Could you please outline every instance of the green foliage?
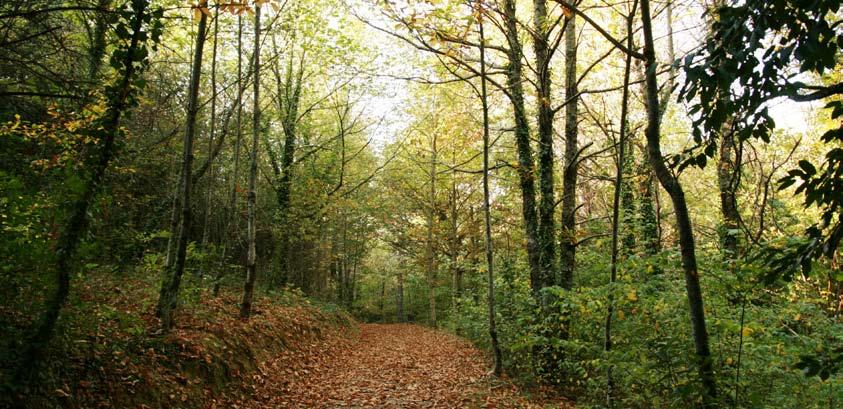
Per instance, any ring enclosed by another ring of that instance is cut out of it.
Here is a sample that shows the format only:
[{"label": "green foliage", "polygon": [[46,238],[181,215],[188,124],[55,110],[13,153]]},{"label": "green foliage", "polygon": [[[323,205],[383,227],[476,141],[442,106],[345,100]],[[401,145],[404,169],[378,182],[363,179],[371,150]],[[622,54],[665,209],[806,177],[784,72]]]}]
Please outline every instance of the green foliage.
[{"label": "green foliage", "polygon": [[[796,101],[813,101],[839,97],[843,92],[843,85],[835,75],[840,66],[843,41],[839,26],[840,1],[800,1],[748,2],[724,6],[712,11],[714,18],[709,39],[702,49],[685,57],[684,64],[686,79],[680,97],[692,104],[689,114],[695,115],[693,133],[697,146],[674,158],[680,169],[690,165],[704,167],[707,159],[714,156],[719,135],[723,132],[732,132],[739,141],[756,138],[768,143],[776,125],[768,112],[770,103],[776,98],[783,97]],[[780,181],[780,190],[800,182],[795,194],[803,194],[805,208],[815,206],[822,211],[821,222],[815,224],[806,231],[807,238],[781,256],[767,252],[772,272],[766,274],[769,281],[792,275],[795,268],[810,265],[810,260],[823,256],[832,257],[843,238],[843,190],[839,182],[843,173],[843,150],[838,146],[843,139],[843,129],[837,123],[820,138],[830,147],[819,170],[810,160],[804,159]],[[843,114],[843,102],[833,99],[827,104],[832,121],[837,121]],[[814,79],[814,84],[805,83],[805,78]]]},{"label": "green foliage", "polygon": [[[693,351],[688,348],[690,333],[686,300],[676,253],[668,252],[646,257],[631,256],[619,266],[620,282],[608,287],[608,267],[598,251],[590,249],[580,254],[580,280],[575,292],[553,287],[544,290],[553,294],[553,311],[543,322],[535,322],[536,311],[523,270],[516,273],[520,278],[509,284],[502,278],[497,281],[499,331],[507,373],[530,384],[550,374],[535,373],[532,350],[548,346],[558,351],[561,379],[544,379],[560,385],[570,394],[577,395],[578,405],[600,404],[605,401],[606,371],[612,368],[619,407],[684,407],[699,397]],[[838,373],[843,327],[832,311],[822,308],[827,302],[810,282],[796,283],[771,291],[753,283],[760,267],[745,264],[735,273],[721,263],[719,252],[702,254],[703,279],[710,322],[714,364],[720,382],[724,405],[738,407],[800,407],[822,408],[837,400],[843,389],[843,377]],[[467,296],[462,299],[458,324],[462,334],[484,347],[489,346],[484,298]],[[603,325],[610,294],[615,301],[613,328],[614,347],[608,355],[603,350]],[[571,315],[571,338],[567,341],[540,335],[557,326],[558,319]],[[653,264],[664,268],[663,274],[652,275]]]}]

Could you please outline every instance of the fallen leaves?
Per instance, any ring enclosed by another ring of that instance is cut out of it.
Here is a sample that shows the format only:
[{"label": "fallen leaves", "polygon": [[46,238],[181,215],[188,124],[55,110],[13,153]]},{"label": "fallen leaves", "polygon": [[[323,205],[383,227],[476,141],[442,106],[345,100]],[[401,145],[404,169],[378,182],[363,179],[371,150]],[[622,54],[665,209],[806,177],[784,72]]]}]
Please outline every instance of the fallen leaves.
[{"label": "fallen leaves", "polygon": [[222,406],[250,408],[277,407],[312,408],[382,407],[418,408],[507,407],[524,407],[539,406],[523,398],[517,388],[507,383],[491,379],[486,375],[488,362],[484,354],[465,340],[444,332],[415,325],[399,325],[365,324],[360,326],[360,336],[352,340],[345,337],[333,337],[320,344],[307,345],[304,349],[284,352],[275,359],[266,362],[259,371],[265,376],[248,385],[243,385],[242,390],[251,389],[256,393],[223,402]]}]

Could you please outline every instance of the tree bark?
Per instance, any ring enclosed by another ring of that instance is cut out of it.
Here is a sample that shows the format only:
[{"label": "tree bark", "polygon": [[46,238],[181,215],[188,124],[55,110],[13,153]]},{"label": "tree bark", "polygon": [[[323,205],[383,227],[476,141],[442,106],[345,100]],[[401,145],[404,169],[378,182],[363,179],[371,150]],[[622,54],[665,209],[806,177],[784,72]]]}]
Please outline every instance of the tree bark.
[{"label": "tree bark", "polygon": [[437,327],[435,282],[436,276],[436,256],[434,246],[434,215],[436,207],[436,164],[438,159],[437,154],[437,135],[434,131],[432,135],[432,148],[429,175],[429,206],[427,214],[427,266],[426,266],[428,286],[429,317],[430,323],[433,327]]},{"label": "tree bark", "polygon": [[199,108],[198,102],[202,60],[207,26],[207,16],[202,12],[198,25],[188,93],[188,106],[183,145],[183,159],[181,173],[181,188],[179,204],[180,222],[173,256],[175,257],[161,288],[157,310],[157,314],[165,331],[171,329],[174,323],[173,314],[177,304],[181,281],[185,266],[187,246],[191,224],[191,199],[192,181],[193,147],[196,129],[196,121]]},{"label": "tree bark", "polygon": [[[541,274],[540,279],[542,287],[554,285],[556,281],[555,225],[554,219],[555,211],[554,176],[553,129],[554,111],[552,107],[550,59],[553,55],[548,43],[550,31],[547,19],[547,7],[546,0],[534,0],[534,49],[537,78],[536,84],[537,102],[539,185],[540,193],[538,233],[538,242]],[[546,305],[550,300],[543,299],[541,304]]]},{"label": "tree bark", "polygon": [[578,90],[576,69],[577,65],[576,18],[572,15],[566,24],[565,33],[565,50],[566,72],[565,76],[567,101],[565,116],[565,151],[563,175],[563,182],[560,261],[561,275],[559,285],[566,289],[572,289],[575,269],[576,247],[577,243],[576,232],[576,212],[577,202],[576,194],[578,163],[578,126],[577,122],[578,110],[577,96]]},{"label": "tree bark", "polygon": [[396,316],[397,322],[402,323],[406,321],[404,310],[404,273],[399,269],[397,276],[396,301]]},{"label": "tree bark", "polygon": [[[217,99],[216,76],[217,52],[219,25],[219,7],[215,8],[214,27],[211,69],[211,83],[212,91],[210,123],[210,131],[208,141],[208,155],[207,164],[210,168],[207,186],[206,198],[201,247],[207,256],[208,244],[210,233],[210,227],[212,196],[215,174],[212,164],[214,159],[213,150],[216,131],[216,105]],[[206,261],[199,273],[201,279],[203,271],[208,264]]]},{"label": "tree bark", "polygon": [[261,117],[260,98],[260,28],[261,6],[255,5],[255,18],[254,51],[253,114],[252,144],[248,188],[248,216],[247,237],[248,245],[246,267],[246,275],[240,313],[242,319],[246,320],[251,316],[254,287],[256,280],[256,188],[259,134],[261,130],[260,123]]},{"label": "tree bark", "polygon": [[674,207],[681,252],[681,259],[684,272],[698,368],[700,378],[703,388],[703,402],[706,407],[712,405],[716,399],[717,391],[713,370],[704,310],[702,293],[700,285],[693,232],[684,192],[678,180],[665,165],[660,146],[660,119],[657,74],[649,0],[641,0],[641,15],[644,38],[645,73],[647,116],[648,120],[646,132],[648,153],[650,164],[661,184],[670,196]]},{"label": "tree bark", "polygon": [[507,81],[515,122],[515,138],[518,157],[518,169],[519,183],[522,196],[522,212],[527,243],[526,247],[530,269],[530,284],[534,298],[539,301],[539,292],[542,287],[540,262],[538,242],[538,225],[536,208],[534,166],[530,137],[529,123],[527,117],[524,104],[524,95],[522,79],[522,49],[518,35],[518,24],[516,13],[515,0],[503,0],[503,15],[507,40],[509,46],[507,50],[508,65],[506,70]]},{"label": "tree bark", "polygon": [[232,184],[230,192],[228,208],[228,216],[226,222],[226,234],[229,236],[223,249],[220,261],[220,266],[215,279],[213,290],[213,296],[218,297],[221,285],[221,281],[225,273],[225,267],[226,253],[229,247],[232,233],[232,223],[234,232],[239,232],[239,226],[237,214],[237,200],[239,184],[238,183],[239,177],[242,135],[242,98],[244,93],[242,65],[242,16],[238,14],[237,49],[237,98],[236,103],[237,107],[235,125],[237,134],[235,142],[234,163],[232,178]]},{"label": "tree bark", "polygon": [[[626,56],[621,106],[619,149],[617,159],[617,169],[614,187],[612,225],[612,236],[610,274],[610,280],[609,284],[611,289],[617,280],[617,266],[619,258],[619,226],[621,222],[620,213],[624,188],[628,188],[629,184],[624,184],[624,174],[627,164],[626,151],[628,136],[628,112],[629,90],[632,56],[628,54]],[[604,328],[604,351],[608,354],[612,348],[612,322],[614,311],[614,298],[610,290],[609,295],[607,313]],[[607,405],[610,409],[614,407],[614,393],[613,368],[611,364],[607,369],[606,398]],[[632,49],[633,23],[637,2],[634,2],[631,10],[627,18],[627,48]]]},{"label": "tree bark", "polygon": [[485,246],[485,252],[487,268],[487,295],[489,330],[490,340],[493,352],[493,366],[492,373],[496,376],[500,376],[502,372],[502,358],[501,351],[498,341],[495,311],[494,268],[493,245],[491,230],[491,219],[489,173],[489,114],[487,94],[485,58],[485,38],[481,7],[479,21],[480,47],[481,95],[483,114],[483,182],[484,204]]},{"label": "tree bark", "polygon": [[717,168],[718,184],[720,199],[720,205],[723,221],[721,236],[724,256],[726,260],[734,261],[738,256],[739,234],[739,213],[736,194],[739,182],[738,167],[739,158],[737,154],[738,150],[731,129],[724,129],[721,133],[721,141]]}]

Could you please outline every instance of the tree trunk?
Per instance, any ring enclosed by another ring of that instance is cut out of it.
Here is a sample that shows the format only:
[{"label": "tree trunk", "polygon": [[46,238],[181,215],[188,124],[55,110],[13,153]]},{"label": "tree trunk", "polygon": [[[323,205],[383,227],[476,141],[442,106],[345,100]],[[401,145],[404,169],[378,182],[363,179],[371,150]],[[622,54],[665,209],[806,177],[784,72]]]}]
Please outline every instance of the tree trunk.
[{"label": "tree trunk", "polygon": [[[554,178],[553,127],[554,111],[552,105],[550,60],[552,53],[548,43],[550,35],[547,18],[547,7],[546,0],[534,0],[534,42],[535,64],[537,72],[536,91],[537,95],[538,152],[540,200],[539,206],[538,241],[541,274],[540,278],[542,287],[554,285],[556,281],[555,223],[554,219],[555,209]],[[546,305],[548,300],[543,299],[541,304]]]},{"label": "tree trunk", "polygon": [[[450,213],[450,228],[449,249],[451,276],[452,280],[451,309],[451,315],[455,317],[459,316],[461,289],[461,269],[458,263],[458,259],[461,246],[458,228],[458,209],[457,170],[456,166],[457,160],[457,147],[455,145],[452,151],[452,162],[454,167],[451,176],[451,190],[449,199]],[[455,328],[455,332],[459,334],[460,330],[458,324]],[[455,323],[459,321],[455,320]]]},{"label": "tree trunk", "polygon": [[690,307],[690,314],[700,379],[703,387],[703,401],[705,406],[711,406],[716,398],[717,390],[713,371],[701,289],[695,251],[694,237],[684,192],[678,180],[665,165],[660,146],[659,100],[653,35],[649,0],[641,0],[641,16],[645,43],[644,47],[647,112],[648,122],[646,131],[648,154],[651,166],[664,189],[668,192],[673,203],[680,243],[682,265],[684,271],[687,295]]},{"label": "tree trunk", "polygon": [[396,306],[397,322],[402,323],[406,321],[404,310],[404,273],[399,269],[397,276],[396,301]]},{"label": "tree trunk", "polygon": [[575,16],[571,16],[566,24],[565,35],[566,86],[565,139],[565,151],[563,175],[563,182],[560,261],[560,286],[566,289],[572,289],[575,269],[575,255],[577,242],[576,233],[576,211],[577,203],[576,192],[578,165],[578,126],[577,122],[578,110],[578,93],[576,69],[577,65],[576,22]]},{"label": "tree trunk", "polygon": [[385,278],[381,282],[380,296],[379,301],[379,308],[381,320],[383,322],[385,322],[386,318],[384,313],[385,305],[386,282]]},{"label": "tree trunk", "polygon": [[246,276],[242,301],[240,311],[240,318],[246,320],[251,316],[253,294],[256,277],[256,188],[259,134],[261,129],[260,124],[260,101],[259,97],[260,85],[260,26],[261,6],[256,5],[255,12],[254,56],[253,107],[253,119],[252,142],[248,188],[248,220],[247,233],[248,249],[246,265]]},{"label": "tree trunk", "polygon": [[[212,97],[211,101],[210,130],[208,141],[208,165],[210,169],[207,186],[206,198],[201,247],[207,256],[210,227],[212,196],[215,175],[213,165],[213,151],[216,129],[216,104],[217,100],[216,75],[218,35],[219,29],[218,25],[219,17],[219,7],[215,8],[214,27],[212,55],[211,70],[211,87]],[[210,263],[205,262],[200,271],[200,278],[202,277],[203,271]]]},{"label": "tree trunk", "polygon": [[[237,136],[235,142],[234,165],[232,180],[232,184],[229,197],[228,216],[226,222],[226,234],[228,235],[226,244],[223,248],[220,263],[220,267],[215,279],[213,290],[213,296],[217,297],[219,293],[222,279],[225,273],[225,268],[226,252],[230,244],[232,232],[232,223],[234,232],[239,232],[237,205],[238,187],[242,133],[242,98],[244,93],[242,67],[242,16],[238,15],[237,48],[237,55],[238,59],[237,66],[237,98],[236,103],[237,107],[235,128],[237,129]],[[235,233],[235,237],[239,235]]]},{"label": "tree trunk", "polygon": [[518,157],[518,170],[519,181],[522,197],[522,212],[527,243],[526,247],[530,269],[530,283],[533,296],[538,302],[540,289],[542,288],[539,250],[537,237],[538,233],[538,225],[536,208],[534,166],[532,150],[530,143],[530,135],[529,124],[524,105],[524,99],[522,65],[522,49],[518,35],[518,24],[516,13],[515,0],[503,0],[504,21],[508,46],[507,84],[515,121],[515,138]]},{"label": "tree trunk", "polygon": [[436,256],[434,246],[434,215],[436,207],[436,175],[437,149],[437,136],[435,132],[432,135],[432,148],[429,179],[429,207],[427,217],[427,265],[426,269],[427,273],[428,289],[429,315],[430,324],[434,327],[437,327],[435,282],[436,278]]},{"label": "tree trunk", "polygon": [[739,182],[738,165],[739,159],[737,154],[738,150],[731,129],[724,129],[721,133],[721,140],[717,170],[720,204],[723,221],[721,236],[724,256],[725,260],[734,260],[738,257],[739,233],[739,214],[736,194]]},{"label": "tree trunk", "polygon": [[[629,88],[632,59],[631,55],[626,54],[623,88],[621,106],[620,131],[620,137],[617,161],[617,169],[614,188],[612,224],[612,234],[610,276],[610,289],[617,280],[617,265],[619,257],[619,226],[621,222],[620,208],[623,195],[622,190],[630,185],[624,183],[624,173],[627,169],[626,147],[628,146],[628,112]],[[614,298],[609,291],[608,306],[604,329],[604,351],[608,354],[612,348],[612,322],[614,310]],[[611,364],[607,369],[606,399],[608,408],[613,408],[614,383],[612,373],[613,368]],[[627,48],[632,50],[633,24],[635,10],[634,5],[627,18]]]},{"label": "tree trunk", "polygon": [[168,271],[167,276],[162,285],[157,308],[157,314],[165,331],[171,329],[174,323],[173,314],[177,304],[181,281],[185,266],[187,246],[191,224],[191,203],[193,150],[196,128],[196,121],[199,108],[198,102],[202,60],[205,40],[205,33],[207,25],[207,16],[202,12],[198,25],[188,93],[188,106],[183,145],[183,160],[181,172],[181,191],[179,203],[180,223],[173,256],[175,257],[172,267]]},{"label": "tree trunk", "polygon": [[493,352],[493,366],[492,373],[496,376],[500,376],[502,372],[502,360],[501,351],[498,341],[495,311],[494,268],[493,245],[491,231],[491,220],[489,174],[489,113],[487,95],[485,59],[485,37],[481,8],[479,17],[480,49],[481,95],[483,114],[483,182],[484,204],[485,246],[485,252],[487,268],[487,294],[489,329],[490,340]]}]

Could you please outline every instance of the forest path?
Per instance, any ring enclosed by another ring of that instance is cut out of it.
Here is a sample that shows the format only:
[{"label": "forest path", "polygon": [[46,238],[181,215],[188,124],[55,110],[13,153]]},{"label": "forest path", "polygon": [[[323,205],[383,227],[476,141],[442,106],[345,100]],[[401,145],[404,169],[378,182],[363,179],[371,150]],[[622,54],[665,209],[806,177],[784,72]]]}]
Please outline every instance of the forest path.
[{"label": "forest path", "polygon": [[354,408],[362,407],[395,408],[466,408],[489,407],[527,407],[533,405],[523,400],[516,389],[509,384],[490,380],[487,374],[488,361],[483,352],[471,345],[468,341],[445,332],[411,324],[361,324],[358,340],[330,340],[324,345],[312,345],[306,359],[283,356],[264,365],[251,388],[254,392],[251,400],[237,402],[237,407]]}]

